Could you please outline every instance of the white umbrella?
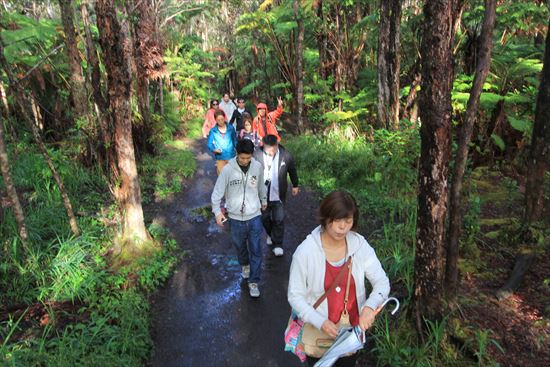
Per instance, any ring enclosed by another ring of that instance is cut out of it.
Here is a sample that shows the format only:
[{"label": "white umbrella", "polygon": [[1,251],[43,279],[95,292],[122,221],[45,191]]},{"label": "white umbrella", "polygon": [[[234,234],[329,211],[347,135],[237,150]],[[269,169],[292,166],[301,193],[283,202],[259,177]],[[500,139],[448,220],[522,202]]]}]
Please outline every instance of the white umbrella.
[{"label": "white umbrella", "polygon": [[[363,348],[365,341],[365,332],[358,326],[353,327],[343,328],[340,330],[338,335],[333,344],[322,357],[313,367],[331,367],[341,357],[347,354],[354,353]],[[396,307],[391,312],[392,316],[398,311],[400,304],[396,298],[390,297],[379,307],[378,312],[390,301],[394,301],[396,303]]]}]

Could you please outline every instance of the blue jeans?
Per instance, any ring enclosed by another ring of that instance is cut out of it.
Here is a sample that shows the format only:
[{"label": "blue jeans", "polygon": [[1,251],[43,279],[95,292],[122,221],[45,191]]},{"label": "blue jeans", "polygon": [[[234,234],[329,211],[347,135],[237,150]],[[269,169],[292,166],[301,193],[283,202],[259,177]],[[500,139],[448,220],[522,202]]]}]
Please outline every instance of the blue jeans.
[{"label": "blue jeans", "polygon": [[269,201],[266,209],[262,213],[262,219],[263,227],[265,228],[267,235],[271,237],[273,247],[283,247],[284,229],[284,218],[285,216],[283,203],[280,201]]},{"label": "blue jeans", "polygon": [[257,283],[260,281],[262,260],[262,248],[260,244],[260,240],[262,232],[262,227],[261,216],[259,215],[247,221],[241,221],[229,218],[231,233],[231,239],[237,251],[238,261],[241,266],[246,265],[250,265],[250,274],[249,283]]}]

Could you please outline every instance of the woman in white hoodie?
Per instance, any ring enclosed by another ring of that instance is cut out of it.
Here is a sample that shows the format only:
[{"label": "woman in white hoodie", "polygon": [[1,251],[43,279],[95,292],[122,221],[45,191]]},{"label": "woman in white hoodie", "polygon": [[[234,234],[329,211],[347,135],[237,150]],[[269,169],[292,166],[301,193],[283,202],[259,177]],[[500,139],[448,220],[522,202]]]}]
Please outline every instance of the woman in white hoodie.
[{"label": "woman in white hoodie", "polygon": [[[348,314],[352,326],[359,325],[364,331],[373,324],[378,308],[388,296],[390,289],[389,281],[373,249],[361,235],[354,231],[357,225],[359,213],[355,200],[351,194],[343,191],[333,191],[320,204],[320,226],[314,229],[298,247],[293,256],[290,272],[288,291],[288,301],[301,320],[312,325],[323,332],[331,339],[337,336],[342,315]],[[349,283],[348,301],[346,307],[344,300],[348,282],[348,269],[343,269],[343,275],[337,285],[316,309],[313,304],[329,289],[350,256],[351,258],[351,275]],[[355,366],[356,355],[340,358],[335,366]],[[372,289],[367,298],[365,286],[365,278],[370,282]],[[313,366],[317,359],[308,355],[308,365]]]}]

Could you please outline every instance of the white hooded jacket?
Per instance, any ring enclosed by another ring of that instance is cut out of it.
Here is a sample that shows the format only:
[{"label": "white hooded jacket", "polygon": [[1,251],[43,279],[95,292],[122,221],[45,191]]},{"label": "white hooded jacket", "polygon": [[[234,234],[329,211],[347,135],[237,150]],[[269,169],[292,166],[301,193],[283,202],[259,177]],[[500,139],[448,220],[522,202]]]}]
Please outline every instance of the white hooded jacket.
[{"label": "white hooded jacket", "polygon": [[[291,306],[297,313],[300,319],[311,324],[320,329],[324,321],[328,319],[328,302],[326,298],[315,310],[312,305],[325,293],[324,287],[326,264],[326,258],[321,241],[321,226],[317,226],[298,247],[293,256],[290,272],[288,290],[288,300]],[[373,249],[367,242],[364,237],[351,230],[346,237],[348,248],[348,256],[352,256],[352,273],[356,287],[356,296],[359,312],[366,306],[375,309],[387,299],[390,289],[389,281]],[[365,278],[372,284],[372,292],[366,298]]]},{"label": "white hooded jacket", "polygon": [[263,166],[252,158],[247,174],[243,172],[237,162],[237,157],[235,157],[223,168],[216,182],[211,196],[212,210],[216,216],[221,213],[220,205],[223,197],[225,196],[227,213],[230,218],[242,221],[246,221],[261,215],[261,205],[267,205],[267,189],[264,183],[263,172]]}]

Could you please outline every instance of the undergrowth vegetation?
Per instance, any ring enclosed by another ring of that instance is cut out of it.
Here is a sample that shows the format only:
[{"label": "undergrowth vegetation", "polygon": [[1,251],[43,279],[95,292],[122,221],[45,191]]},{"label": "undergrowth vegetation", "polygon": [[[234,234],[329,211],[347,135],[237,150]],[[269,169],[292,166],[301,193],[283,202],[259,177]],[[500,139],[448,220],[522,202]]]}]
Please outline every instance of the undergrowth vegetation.
[{"label": "undergrowth vegetation", "polygon": [[[171,194],[178,193],[181,189],[181,184],[183,179],[191,176],[194,172],[196,168],[196,163],[192,152],[188,150],[183,142],[177,140],[165,143],[154,156],[150,155],[145,156],[140,167],[140,172],[141,186],[144,191],[150,191],[157,198],[164,199]],[[145,196],[144,204],[152,198],[149,196]]]},{"label": "undergrowth vegetation", "polygon": [[[77,216],[81,236],[72,235],[57,186],[43,158],[26,139],[9,146],[13,176],[24,206],[30,239],[28,247],[23,247],[17,236],[17,225],[11,210],[7,207],[2,210],[0,224],[0,305],[0,366],[141,366],[149,356],[152,346],[149,330],[150,323],[148,294],[156,289],[171,273],[179,257],[176,244],[166,229],[154,223],[148,225],[149,232],[163,247],[152,256],[138,261],[130,267],[115,270],[110,268],[107,256],[117,224],[117,212],[110,195],[105,179],[97,169],[84,168],[76,159],[66,159],[70,153],[62,149],[49,151],[63,179]],[[144,201],[150,201],[155,197],[163,198],[181,189],[181,180],[194,172],[196,166],[192,153],[179,141],[169,141],[160,147],[156,156],[145,156],[139,167],[144,187]]]}]

